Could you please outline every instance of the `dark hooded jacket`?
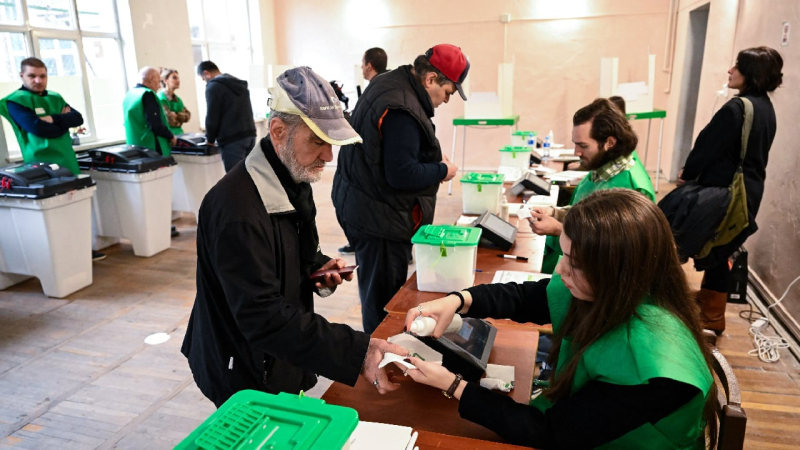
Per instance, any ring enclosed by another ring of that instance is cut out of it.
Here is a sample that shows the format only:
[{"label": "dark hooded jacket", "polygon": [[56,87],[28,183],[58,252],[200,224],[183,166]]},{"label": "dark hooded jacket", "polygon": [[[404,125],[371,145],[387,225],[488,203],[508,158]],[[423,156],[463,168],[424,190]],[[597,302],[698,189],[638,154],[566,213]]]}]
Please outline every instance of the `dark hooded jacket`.
[{"label": "dark hooded jacket", "polygon": [[332,189],[332,198],[336,211],[337,219],[351,242],[364,238],[379,238],[408,243],[419,226],[432,223],[439,183],[415,190],[403,190],[392,187],[387,180],[381,142],[381,122],[390,110],[406,111],[419,123],[422,133],[419,151],[419,162],[424,163],[442,162],[442,153],[432,120],[434,109],[429,95],[413,74],[410,66],[403,66],[375,77],[359,99],[349,120],[364,142],[341,147]]},{"label": "dark hooded jacket", "polygon": [[207,113],[205,123],[207,140],[223,146],[232,142],[242,139],[256,136],[256,130],[247,82],[226,73],[215,77],[207,83],[206,90]]},{"label": "dark hooded jacket", "polygon": [[307,276],[330,259],[317,250],[317,263],[303,271],[301,266],[299,217],[280,180],[279,171],[289,172],[280,164],[269,139],[265,138],[250,154],[243,164],[238,164],[207,193],[200,208],[197,233],[197,294],[181,351],[187,357],[197,385],[203,394],[218,406],[239,390],[250,389],[273,393],[284,392],[297,393],[315,386],[317,374],[351,386],[355,385],[369,346],[370,337],[345,325],[333,323],[314,313],[313,295],[315,288]]}]

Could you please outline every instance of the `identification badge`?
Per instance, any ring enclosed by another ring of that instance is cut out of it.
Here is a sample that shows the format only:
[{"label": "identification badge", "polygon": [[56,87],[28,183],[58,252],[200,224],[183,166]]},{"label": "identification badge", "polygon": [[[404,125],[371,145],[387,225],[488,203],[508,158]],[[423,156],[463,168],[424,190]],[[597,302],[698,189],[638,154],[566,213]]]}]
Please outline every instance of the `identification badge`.
[{"label": "identification badge", "polygon": [[35,113],[38,115],[44,115],[46,114],[44,108],[38,107],[36,108],[35,109]]}]

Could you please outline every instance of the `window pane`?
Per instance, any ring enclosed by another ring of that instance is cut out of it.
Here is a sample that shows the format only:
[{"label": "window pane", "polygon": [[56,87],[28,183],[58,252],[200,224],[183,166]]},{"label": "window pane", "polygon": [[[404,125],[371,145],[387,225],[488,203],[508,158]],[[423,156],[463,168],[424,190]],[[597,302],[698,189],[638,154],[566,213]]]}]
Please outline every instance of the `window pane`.
[{"label": "window pane", "polygon": [[205,23],[206,25],[205,33],[207,41],[223,42],[228,43],[232,41],[233,37],[229,25],[229,11],[226,2],[218,0],[203,0],[203,12],[206,19]]},{"label": "window pane", "polygon": [[[19,76],[20,66],[20,62],[29,55],[27,48],[27,42],[24,35],[21,33],[0,32],[0,98],[4,97],[20,87],[21,81]],[[0,119],[2,123],[3,133],[11,157],[20,156],[20,149],[13,131],[10,124],[4,119]],[[5,161],[0,161],[0,165],[5,165]]]},{"label": "window pane", "polygon": [[[205,93],[206,83],[198,79],[195,85],[196,87],[196,93],[198,104],[197,116],[202,124],[204,123],[207,110],[206,106]],[[201,45],[192,45],[193,55],[193,61],[195,69],[202,61],[208,60],[208,56],[205,47]]]},{"label": "window pane", "polygon": [[75,21],[70,0],[27,0],[29,20],[31,26],[40,27],[64,29],[75,29]]},{"label": "window pane", "polygon": [[83,38],[83,45],[86,61],[86,67],[89,83],[97,139],[116,138],[124,136],[124,127],[121,107],[125,93],[123,65],[118,41],[108,38]]},{"label": "window pane", "polygon": [[71,107],[79,111],[84,117],[85,122],[84,127],[88,128],[88,124],[84,93],[81,76],[80,59],[76,42],[72,40],[62,39],[50,39],[40,38],[38,41],[41,57],[48,70],[48,89],[60,94]]},{"label": "window pane", "polygon": [[113,0],[77,0],[78,13],[80,28],[87,31],[112,32],[117,32],[117,23]]},{"label": "window pane", "polygon": [[0,24],[23,25],[23,20],[21,12],[21,8],[19,0],[0,0]]},{"label": "window pane", "polygon": [[190,35],[192,39],[203,39],[205,38],[203,18],[202,0],[187,0],[190,29]]}]

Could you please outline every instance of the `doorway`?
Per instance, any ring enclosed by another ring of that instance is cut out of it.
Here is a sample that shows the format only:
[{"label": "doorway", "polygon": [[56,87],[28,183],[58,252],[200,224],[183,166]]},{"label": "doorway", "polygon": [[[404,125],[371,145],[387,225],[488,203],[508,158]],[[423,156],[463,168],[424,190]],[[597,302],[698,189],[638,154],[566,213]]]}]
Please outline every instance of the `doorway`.
[{"label": "doorway", "polygon": [[681,87],[676,135],[671,172],[677,179],[677,175],[683,166],[692,148],[695,118],[696,118],[697,104],[704,53],[710,6],[709,3],[690,11],[687,41],[686,46],[686,61],[682,78],[684,82]]}]

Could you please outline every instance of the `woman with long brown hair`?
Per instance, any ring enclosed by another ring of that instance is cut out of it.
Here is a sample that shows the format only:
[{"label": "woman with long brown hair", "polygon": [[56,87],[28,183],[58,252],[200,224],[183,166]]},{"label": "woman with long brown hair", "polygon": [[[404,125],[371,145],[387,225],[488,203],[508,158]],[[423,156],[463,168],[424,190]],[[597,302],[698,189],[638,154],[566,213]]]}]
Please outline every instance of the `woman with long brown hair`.
[{"label": "woman with long brown hair", "polygon": [[459,415],[491,429],[513,443],[540,448],[590,448],[602,446],[633,448],[705,448],[707,435],[713,448],[716,442],[716,399],[710,352],[702,337],[698,308],[693,300],[680,264],[670,228],[659,208],[640,193],[627,189],[597,191],[575,205],[566,217],[560,243],[563,253],[552,279],[535,282],[483,285],[461,291],[464,301],[455,294],[423,304],[407,313],[406,328],[421,314],[438,320],[434,336],[440,336],[456,312],[473,317],[509,318],[518,322],[552,323],[555,336],[550,361],[556,368],[550,386],[529,405],[516,403],[512,399],[467,382],[441,366],[410,357],[409,361],[419,369],[406,371],[414,380],[447,391],[460,400]]}]

